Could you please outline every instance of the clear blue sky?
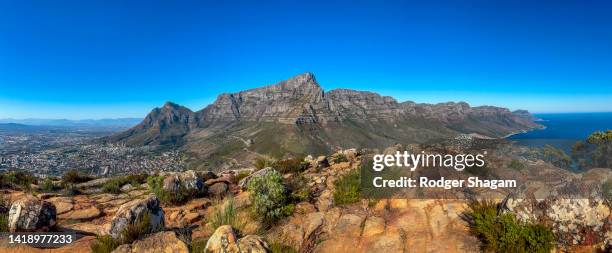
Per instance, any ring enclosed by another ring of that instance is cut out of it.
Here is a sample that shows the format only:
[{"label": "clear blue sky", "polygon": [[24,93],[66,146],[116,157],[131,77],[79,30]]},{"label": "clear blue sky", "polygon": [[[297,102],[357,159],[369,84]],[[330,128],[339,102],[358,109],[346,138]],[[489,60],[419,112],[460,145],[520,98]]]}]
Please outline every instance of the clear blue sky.
[{"label": "clear blue sky", "polygon": [[218,93],[237,91],[272,83],[306,71],[314,73],[326,91],[338,87],[375,91],[398,99],[423,102],[466,101],[473,105],[488,104],[540,112],[612,111],[612,1],[476,1],[292,1],[88,1],[48,1],[2,0],[0,4],[0,118],[71,118],[142,117],[154,107],[171,100],[197,111],[214,100]]}]

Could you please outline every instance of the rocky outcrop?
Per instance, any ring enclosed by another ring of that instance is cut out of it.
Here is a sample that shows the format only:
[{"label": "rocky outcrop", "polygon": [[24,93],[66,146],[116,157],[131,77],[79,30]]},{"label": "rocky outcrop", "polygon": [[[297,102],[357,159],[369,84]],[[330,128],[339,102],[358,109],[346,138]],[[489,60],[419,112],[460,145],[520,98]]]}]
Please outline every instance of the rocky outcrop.
[{"label": "rocky outcrop", "polygon": [[52,203],[42,200],[30,195],[28,195],[12,203],[9,211],[8,222],[9,232],[42,232],[49,231],[55,228],[56,224],[56,208]]},{"label": "rocky outcrop", "polygon": [[202,179],[202,177],[192,170],[187,170],[189,171],[179,172],[165,173],[165,175],[162,186],[162,189],[169,192],[177,192],[181,190],[185,190],[190,192],[190,193],[198,195],[206,193],[207,189]]},{"label": "rocky outcrop", "polygon": [[537,200],[533,198],[515,198],[510,196],[502,202],[502,211],[510,213],[516,216],[520,221],[538,221],[543,220],[548,221],[559,244],[568,246],[581,245],[592,245],[611,240],[612,216],[609,207],[600,199],[579,199],[557,198],[549,198],[541,200]]},{"label": "rocky outcrop", "polygon": [[115,238],[119,238],[122,232],[128,225],[133,224],[140,218],[149,213],[149,226],[152,231],[158,231],[163,229],[165,225],[164,220],[164,212],[160,206],[159,200],[154,196],[150,196],[143,199],[137,199],[121,205],[111,221],[108,234]]},{"label": "rocky outcrop", "polygon": [[269,248],[266,242],[261,237],[254,235],[248,235],[240,239],[239,239],[231,226],[227,225],[224,225],[217,228],[213,234],[206,243],[205,252],[218,253],[240,253],[244,252],[261,253],[265,253],[269,252]]},{"label": "rocky outcrop", "polygon": [[165,231],[154,234],[141,240],[137,240],[131,244],[122,245],[113,251],[113,253],[165,253],[169,252],[176,253],[189,253],[189,246],[184,242],[179,239],[174,232],[170,231]]}]

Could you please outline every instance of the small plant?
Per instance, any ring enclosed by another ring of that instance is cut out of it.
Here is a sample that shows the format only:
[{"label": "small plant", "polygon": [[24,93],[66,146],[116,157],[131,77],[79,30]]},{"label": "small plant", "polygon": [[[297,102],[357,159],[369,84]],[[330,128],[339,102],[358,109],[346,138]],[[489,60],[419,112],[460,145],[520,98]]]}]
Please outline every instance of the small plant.
[{"label": "small plant", "polygon": [[0,232],[7,232],[9,231],[8,224],[8,214],[10,206],[10,205],[9,201],[2,196],[0,196]]},{"label": "small plant", "polygon": [[280,172],[284,174],[287,173],[298,173],[303,171],[307,169],[309,165],[310,164],[306,162],[305,163],[303,158],[291,158],[287,159],[281,160],[275,162],[272,166],[274,168]]},{"label": "small plant", "polygon": [[174,204],[174,205],[183,203],[196,196],[196,194],[186,189],[183,184],[179,184],[179,189],[176,191],[169,191],[163,189],[163,185],[164,177],[162,176],[149,176],[147,179],[147,183],[150,189],[158,198],[162,202],[168,204]]},{"label": "small plant", "polygon": [[62,182],[65,184],[76,184],[85,182],[89,181],[93,178],[80,172],[76,170],[69,170],[62,175]]},{"label": "small plant", "polygon": [[240,171],[239,173],[235,175],[234,179],[234,183],[236,183],[241,182],[239,181],[245,178],[251,174],[249,171]]},{"label": "small plant", "polygon": [[338,163],[347,162],[349,161],[346,155],[342,153],[338,153],[334,155],[333,155],[331,159],[333,163]]},{"label": "small plant", "polygon": [[276,171],[273,171],[264,175],[254,178],[249,181],[248,188],[250,195],[252,206],[251,205],[253,214],[261,218],[264,223],[269,225],[275,222],[287,213],[286,207],[287,201],[287,194],[285,187],[282,182],[282,177],[280,173]]},{"label": "small plant", "polygon": [[272,243],[269,245],[270,251],[272,253],[298,253],[298,251],[292,247],[290,246],[279,243]]},{"label": "small plant", "polygon": [[235,207],[233,198],[229,197],[226,201],[215,208],[211,216],[210,221],[212,225],[215,230],[219,227],[223,225],[230,225],[239,231],[245,226],[245,222],[239,219],[237,215],[237,211]]},{"label": "small plant", "polygon": [[68,196],[73,196],[81,194],[81,192],[75,184],[70,183],[64,185],[63,195]]},{"label": "small plant", "polygon": [[104,236],[98,236],[96,241],[90,247],[93,253],[107,253],[111,252],[115,249],[120,245],[125,244],[129,244],[135,241],[140,239],[158,229],[150,226],[150,213],[146,212],[145,214],[137,218],[137,220],[132,224],[127,225],[123,231],[120,234],[119,238],[114,238],[108,235]]},{"label": "small plant", "polygon": [[525,167],[525,165],[518,160],[517,159],[513,159],[508,166],[509,168],[520,171],[521,169],[522,171]]},{"label": "small plant", "polygon": [[190,245],[190,252],[193,253],[205,253],[205,249],[208,239],[209,238],[204,238],[206,239],[200,239],[196,241],[193,241]]},{"label": "small plant", "polygon": [[25,191],[31,191],[31,185],[37,183],[37,178],[28,172],[20,171],[14,171],[12,172],[4,173],[0,174],[0,188],[12,188],[17,187]]},{"label": "small plant", "polygon": [[267,167],[271,167],[273,165],[273,161],[264,157],[259,157],[255,159],[254,164],[255,168],[258,170],[260,170]]},{"label": "small plant", "polygon": [[43,182],[40,187],[40,190],[43,192],[52,192],[58,190],[59,187],[53,183],[53,180],[49,178],[46,178]]},{"label": "small plant", "polygon": [[110,193],[117,194],[121,192],[121,187],[127,184],[134,186],[132,187],[137,187],[147,181],[148,175],[145,173],[141,173],[139,174],[133,174],[125,176],[119,177],[114,178],[103,184],[102,188],[104,192]]},{"label": "small plant", "polygon": [[463,215],[468,222],[471,233],[481,240],[483,252],[532,252],[547,253],[551,251],[553,246],[554,237],[550,229],[541,224],[533,223],[524,223],[517,220],[512,214],[508,213],[500,214],[496,204],[491,201],[472,201],[469,205],[470,210]]},{"label": "small plant", "polygon": [[93,253],[110,253],[120,245],[118,241],[114,239],[109,235],[105,235],[103,236],[98,236],[96,237],[96,241],[91,244],[90,248],[92,252]]},{"label": "small plant", "polygon": [[360,198],[360,174],[358,170],[353,170],[343,177],[335,182],[334,202],[338,205],[342,205],[354,203],[358,202]]}]

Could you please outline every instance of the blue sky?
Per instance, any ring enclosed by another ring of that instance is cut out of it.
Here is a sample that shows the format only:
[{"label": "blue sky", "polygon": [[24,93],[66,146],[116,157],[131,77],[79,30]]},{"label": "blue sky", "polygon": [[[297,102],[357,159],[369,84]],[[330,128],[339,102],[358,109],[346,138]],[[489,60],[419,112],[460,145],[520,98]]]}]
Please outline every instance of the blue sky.
[{"label": "blue sky", "polygon": [[40,1],[4,0],[0,3],[0,118],[91,118],[142,117],[154,107],[170,100],[198,111],[209,103],[221,92],[233,92],[272,83],[307,71],[315,74],[320,84],[327,90],[339,87],[375,91],[398,99],[422,102],[466,101],[473,105],[487,104],[540,112],[569,112],[612,111],[612,5],[610,1],[460,1],[194,1]]}]

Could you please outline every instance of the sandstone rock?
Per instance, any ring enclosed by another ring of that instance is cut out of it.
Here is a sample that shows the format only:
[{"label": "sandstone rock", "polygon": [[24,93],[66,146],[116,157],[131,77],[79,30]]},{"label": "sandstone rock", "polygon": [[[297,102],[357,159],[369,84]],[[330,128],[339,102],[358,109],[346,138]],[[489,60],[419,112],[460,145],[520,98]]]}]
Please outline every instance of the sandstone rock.
[{"label": "sandstone rock", "polygon": [[162,186],[162,189],[169,192],[178,192],[180,188],[180,182],[177,176],[173,175],[169,175],[164,178]]},{"label": "sandstone rock", "polygon": [[374,216],[371,216],[366,219],[363,232],[362,235],[365,237],[369,237],[381,234],[384,232],[385,228],[385,222],[383,218]]},{"label": "sandstone rock", "polygon": [[221,253],[230,252],[240,252],[237,244],[238,240],[237,236],[231,226],[227,225],[224,225],[217,228],[213,234],[208,240],[205,247],[205,252]]},{"label": "sandstone rock", "polygon": [[61,219],[68,220],[90,220],[98,217],[102,214],[100,210],[96,207],[94,206],[90,206],[90,207],[82,209],[73,210],[59,215],[60,220]]},{"label": "sandstone rock", "polygon": [[205,171],[203,172],[198,172],[199,175],[205,183],[208,180],[217,178],[217,175],[211,171]]},{"label": "sandstone rock", "polygon": [[196,192],[202,192],[204,188],[204,184],[202,178],[198,176],[196,172],[192,170],[188,170],[179,174],[179,179],[180,181],[187,190],[190,190]]},{"label": "sandstone rock", "polygon": [[113,251],[113,253],[189,253],[189,246],[184,242],[179,239],[173,231],[167,231],[163,232],[156,233],[152,235],[141,240],[137,240],[130,245],[122,245]]},{"label": "sandstone rock", "polygon": [[239,181],[238,185],[241,189],[245,190],[246,188],[247,190],[248,184],[252,178],[257,177],[268,174],[269,173],[273,171],[274,171],[274,169],[270,167],[267,167],[265,168],[255,172]]},{"label": "sandstone rock", "polygon": [[361,217],[355,214],[345,214],[340,217],[334,230],[334,234],[339,235],[350,237],[359,237],[361,234],[361,225],[364,220],[364,217]]},{"label": "sandstone rock", "polygon": [[52,229],[56,226],[56,209],[54,205],[49,202],[42,200],[30,195],[28,195],[12,203],[9,213],[8,222],[9,232],[33,232],[48,231]]},{"label": "sandstone rock", "polygon": [[232,227],[228,225],[224,225],[219,227],[208,240],[204,251],[214,253],[269,253],[269,248],[266,242],[261,237],[254,235],[248,235],[240,239],[238,239]]},{"label": "sandstone rock", "polygon": [[150,219],[149,224],[153,231],[158,231],[164,228],[164,213],[156,196],[151,196],[147,198],[135,200],[122,205],[112,219],[110,228],[108,234],[115,238],[118,238],[123,230],[130,224],[134,224],[138,218],[143,217],[148,211]]},{"label": "sandstone rock", "polygon": [[260,236],[254,235],[248,235],[238,240],[238,246],[239,248],[241,253],[268,253],[270,249],[269,249],[268,245]]},{"label": "sandstone rock", "polygon": [[228,190],[228,186],[226,183],[220,182],[215,184],[214,184],[209,187],[208,191],[211,197],[212,196],[217,198],[221,198],[227,194]]},{"label": "sandstone rock", "polygon": [[312,167],[314,168],[321,169],[329,166],[329,164],[328,160],[326,156],[320,156],[312,163]]},{"label": "sandstone rock", "polygon": [[315,204],[318,210],[321,211],[326,211],[330,209],[333,205],[333,193],[329,190],[324,190],[321,194],[317,200],[316,204]]},{"label": "sandstone rock", "polygon": [[73,199],[68,197],[54,197],[56,198],[52,198],[48,199],[48,201],[55,205],[57,214],[61,214],[69,211],[73,209],[74,203]]},{"label": "sandstone rock", "polygon": [[135,188],[132,185],[128,183],[128,184],[123,185],[120,190],[123,192],[128,192],[132,190],[133,189]]}]

